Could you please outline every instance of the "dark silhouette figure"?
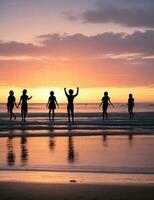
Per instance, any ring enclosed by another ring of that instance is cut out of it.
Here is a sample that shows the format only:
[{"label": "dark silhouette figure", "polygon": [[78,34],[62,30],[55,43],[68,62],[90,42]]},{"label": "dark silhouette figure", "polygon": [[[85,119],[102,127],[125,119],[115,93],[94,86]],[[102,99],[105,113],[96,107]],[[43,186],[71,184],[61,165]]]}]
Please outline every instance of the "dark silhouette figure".
[{"label": "dark silhouette figure", "polygon": [[7,107],[8,112],[10,116],[10,119],[11,121],[13,116],[15,120],[16,118],[16,116],[13,112],[14,106],[14,104],[17,108],[16,99],[14,96],[14,92],[12,90],[8,93],[10,94],[8,98]]},{"label": "dark silhouette figure", "polygon": [[27,141],[27,138],[25,137],[21,137],[21,143],[20,141],[21,149],[21,162],[24,167],[27,163],[28,159]]},{"label": "dark silhouette figure", "polygon": [[50,98],[49,96],[48,102],[46,106],[47,108],[48,106],[49,112],[49,119],[51,122],[51,109],[52,111],[52,120],[54,123],[54,119],[56,106],[56,104],[59,109],[59,106],[55,96],[54,97],[54,93],[52,90],[50,93]]},{"label": "dark silhouette figure", "polygon": [[74,105],[73,101],[74,103],[74,98],[78,95],[79,91],[79,87],[77,87],[77,91],[75,95],[73,95],[74,92],[71,88],[69,91],[69,95],[67,92],[65,87],[64,90],[65,94],[67,97],[68,102],[67,107],[68,118],[69,124],[71,122],[70,117],[70,113],[72,118],[72,122],[74,125]]},{"label": "dark silhouette figure", "polygon": [[15,163],[15,156],[13,148],[13,141],[12,137],[9,137],[8,140],[7,145],[8,149],[7,160],[8,166],[13,166]]},{"label": "dark silhouette figure", "polygon": [[108,92],[104,92],[104,97],[102,97],[102,101],[100,105],[99,104],[99,108],[102,104],[103,114],[103,120],[104,120],[106,116],[106,121],[108,119],[108,115],[107,110],[109,105],[112,105],[114,107],[110,100],[110,97],[108,96]]},{"label": "dark silhouette figure", "polygon": [[18,105],[18,108],[21,103],[21,111],[22,121],[25,121],[28,110],[28,105],[27,100],[30,100],[32,97],[33,96],[29,97],[25,94],[27,94],[27,90],[25,89],[23,90],[23,94],[20,98],[20,101]]},{"label": "dark silhouette figure", "polygon": [[130,118],[131,119],[132,119],[134,115],[133,112],[134,103],[134,99],[132,94],[129,94],[128,103],[128,110]]},{"label": "dark silhouette figure", "polygon": [[68,142],[68,160],[71,164],[72,163],[75,161],[75,156],[74,147],[73,138],[70,136],[69,135]]}]

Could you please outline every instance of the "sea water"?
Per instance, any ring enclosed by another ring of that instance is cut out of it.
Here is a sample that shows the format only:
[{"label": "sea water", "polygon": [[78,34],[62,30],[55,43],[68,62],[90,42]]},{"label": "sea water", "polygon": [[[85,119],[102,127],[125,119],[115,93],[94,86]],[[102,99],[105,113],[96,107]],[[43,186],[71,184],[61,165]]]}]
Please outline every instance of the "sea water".
[{"label": "sea water", "polygon": [[98,136],[84,137],[86,136],[74,137],[71,136],[67,137],[40,137],[32,138],[28,137],[16,138],[0,138],[0,169],[7,169],[11,170],[15,169],[22,170],[34,170],[57,171],[94,172],[119,173],[154,174],[154,159],[153,155],[154,149],[154,136],[134,136],[130,138],[127,136]]},{"label": "sea water", "polygon": [[[99,103],[76,103],[75,106],[75,112],[84,112],[88,113],[95,112],[100,112],[103,110],[99,107]],[[48,110],[45,103],[29,103],[29,112],[32,113],[43,113],[48,112]],[[154,110],[154,103],[135,103],[134,111],[137,112],[153,112]],[[127,103],[115,103],[114,106],[114,108],[110,106],[109,107],[109,112],[128,112]],[[59,108],[56,109],[56,112],[59,113],[65,113],[66,111],[67,105],[65,104],[59,104]],[[7,109],[6,104],[2,103],[0,105],[0,112],[5,113],[3,112],[7,112]],[[20,107],[19,109],[15,108],[14,111],[17,113],[21,112],[20,111]]]}]

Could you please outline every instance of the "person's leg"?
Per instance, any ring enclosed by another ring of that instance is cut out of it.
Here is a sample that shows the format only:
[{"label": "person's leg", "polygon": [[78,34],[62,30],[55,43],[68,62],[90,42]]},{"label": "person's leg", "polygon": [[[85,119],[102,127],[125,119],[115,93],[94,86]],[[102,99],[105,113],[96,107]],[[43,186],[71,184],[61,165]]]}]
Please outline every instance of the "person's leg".
[{"label": "person's leg", "polygon": [[128,110],[128,111],[130,119],[131,119],[131,110],[129,105]]},{"label": "person's leg", "polygon": [[52,120],[54,123],[54,118],[55,112],[54,114],[54,109],[52,109]]},{"label": "person's leg", "polygon": [[108,118],[107,108],[105,113],[106,115],[106,121]]},{"label": "person's leg", "polygon": [[103,121],[106,117],[106,120],[108,116],[107,115],[107,109],[105,105],[103,108]]},{"label": "person's leg", "polygon": [[68,119],[69,123],[70,121],[70,109],[68,105],[67,107]]},{"label": "person's leg", "polygon": [[133,107],[131,106],[129,107],[129,111],[130,119],[134,118],[133,117]]},{"label": "person's leg", "polygon": [[12,112],[11,107],[9,110],[10,120],[12,120]]},{"label": "person's leg", "polygon": [[13,116],[15,120],[16,118],[16,116],[13,112],[13,108],[10,109],[11,115],[11,119]]},{"label": "person's leg", "polygon": [[26,118],[27,112],[28,111],[24,110],[24,121],[26,121]]},{"label": "person's leg", "polygon": [[103,107],[103,121],[105,117],[105,111]]},{"label": "person's leg", "polygon": [[21,113],[22,121],[24,121],[24,111],[22,107],[21,109]]},{"label": "person's leg", "polygon": [[51,119],[51,109],[49,109],[49,122]]},{"label": "person's leg", "polygon": [[133,118],[133,107],[130,108],[131,118]]},{"label": "person's leg", "polygon": [[71,107],[71,111],[72,121],[74,125],[74,107]]}]

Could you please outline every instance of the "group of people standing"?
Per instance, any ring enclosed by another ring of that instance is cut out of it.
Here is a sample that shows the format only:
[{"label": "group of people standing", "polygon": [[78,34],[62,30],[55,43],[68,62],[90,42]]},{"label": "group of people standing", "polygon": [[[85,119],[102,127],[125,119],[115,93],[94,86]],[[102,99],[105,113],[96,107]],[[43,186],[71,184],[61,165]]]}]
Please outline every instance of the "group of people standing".
[{"label": "group of people standing", "polygon": [[[12,120],[12,118],[16,119],[16,115],[13,112],[14,107],[15,105],[18,109],[21,104],[21,113],[22,121],[25,122],[27,113],[28,111],[28,99],[29,101],[32,97],[31,95],[30,98],[27,94],[27,90],[25,89],[24,89],[20,98],[20,100],[18,104],[16,103],[16,99],[12,90],[8,93],[10,94],[8,98],[7,107],[8,112],[10,116],[10,120]],[[71,89],[67,92],[66,88],[64,88],[64,91],[68,101],[67,108],[68,118],[68,122],[70,123],[72,119],[72,123],[74,124],[74,98],[78,95],[79,91],[79,87],[77,87],[77,90],[75,94],[74,95],[74,91]],[[56,107],[60,108],[59,107],[59,105],[53,91],[51,91],[50,94],[46,107],[49,109],[49,119],[51,122],[51,111],[52,113],[52,120],[54,123],[55,111]],[[109,105],[110,107],[110,104],[113,108],[114,106],[111,102],[109,95],[108,97],[108,92],[104,92],[104,96],[102,97],[101,102],[99,106],[100,108],[102,105],[103,115],[103,120],[106,119],[107,121],[108,117],[108,115],[107,110]],[[128,110],[130,118],[131,120],[133,117],[133,111],[134,103],[134,99],[132,94],[129,94],[128,105]]]}]

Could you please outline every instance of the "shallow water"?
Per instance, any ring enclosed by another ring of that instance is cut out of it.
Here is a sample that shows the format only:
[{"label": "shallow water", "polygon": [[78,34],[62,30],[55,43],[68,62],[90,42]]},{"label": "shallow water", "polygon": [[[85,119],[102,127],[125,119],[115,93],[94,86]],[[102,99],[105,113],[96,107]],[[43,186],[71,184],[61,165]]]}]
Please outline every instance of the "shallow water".
[{"label": "shallow water", "polygon": [[[75,106],[75,112],[87,113],[92,112],[102,112],[102,110],[103,109],[99,108],[99,103],[87,103],[89,104],[83,103],[76,103]],[[29,106],[29,112],[32,113],[44,113],[48,112],[48,110],[45,103],[30,103]],[[137,112],[153,112],[154,110],[154,103],[135,103],[134,111]],[[115,108],[109,107],[109,111],[112,112],[128,112],[127,105],[127,103],[116,103],[115,102],[114,107]],[[65,113],[66,111],[66,104],[60,104],[60,105],[59,109],[56,109],[56,112],[59,113]],[[2,103],[0,103],[0,112],[5,112],[7,111],[6,104]],[[20,112],[20,108],[18,109],[15,108],[14,110],[17,114],[18,113]]]},{"label": "shallow water", "polygon": [[0,169],[19,170],[29,170],[62,171],[104,172],[113,173],[144,173],[154,174],[154,159],[153,155],[154,149],[154,136],[130,136],[132,137],[124,136],[95,136],[87,137],[81,136],[83,137],[61,137],[23,138],[0,138]]}]

